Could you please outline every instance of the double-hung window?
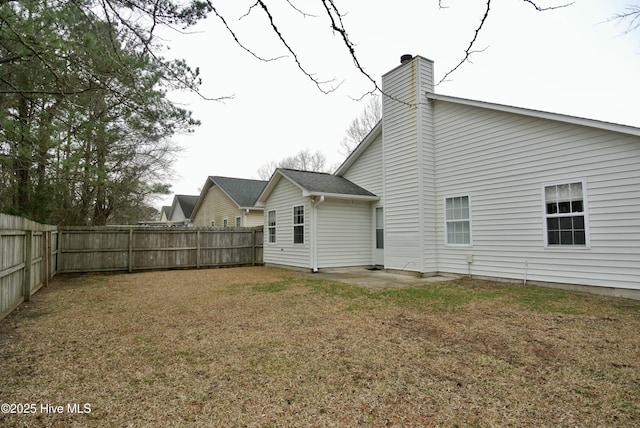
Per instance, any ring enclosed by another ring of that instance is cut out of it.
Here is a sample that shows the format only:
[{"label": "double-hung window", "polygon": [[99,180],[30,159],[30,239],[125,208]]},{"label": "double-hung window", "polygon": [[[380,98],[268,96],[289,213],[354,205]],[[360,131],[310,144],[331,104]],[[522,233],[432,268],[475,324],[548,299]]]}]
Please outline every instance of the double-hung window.
[{"label": "double-hung window", "polygon": [[276,211],[274,210],[270,210],[267,215],[268,237],[268,243],[275,243],[276,241]]},{"label": "double-hung window", "polygon": [[304,244],[304,204],[299,206],[293,206],[293,244]]},{"label": "double-hung window", "polygon": [[235,219],[235,226],[238,227],[242,227],[242,218],[241,216],[237,216]]},{"label": "double-hung window", "polygon": [[446,244],[453,245],[471,245],[470,211],[469,196],[459,196],[457,197],[446,198],[445,203],[446,235]]},{"label": "double-hung window", "polygon": [[563,246],[588,246],[588,237],[585,218],[586,214],[586,206],[583,182],[573,182],[569,183],[557,184],[544,186],[544,200],[546,239],[546,245],[550,247]]}]

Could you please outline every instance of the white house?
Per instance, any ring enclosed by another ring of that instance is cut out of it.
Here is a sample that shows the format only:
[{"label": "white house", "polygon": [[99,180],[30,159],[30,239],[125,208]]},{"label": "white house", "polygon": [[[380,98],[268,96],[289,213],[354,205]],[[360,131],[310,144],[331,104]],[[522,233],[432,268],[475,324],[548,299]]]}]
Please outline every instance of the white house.
[{"label": "white house", "polygon": [[190,225],[189,219],[193,210],[194,206],[198,199],[198,196],[190,195],[175,195],[168,216],[168,224],[180,226]]},{"label": "white house", "polygon": [[[258,200],[265,207],[265,235],[264,262],[317,269],[332,267],[379,265],[392,270],[412,271],[424,275],[443,273],[465,274],[546,283],[574,284],[640,290],[640,128],[435,94],[432,61],[419,56],[404,58],[403,64],[383,76],[382,120],[333,175],[369,193],[366,198],[355,198],[361,194],[318,199],[323,189],[307,192],[295,183],[281,180],[287,173],[276,173]],[[304,225],[313,228],[302,245],[295,243],[296,206],[304,206]],[[275,235],[274,242],[266,232],[270,227]]]}]

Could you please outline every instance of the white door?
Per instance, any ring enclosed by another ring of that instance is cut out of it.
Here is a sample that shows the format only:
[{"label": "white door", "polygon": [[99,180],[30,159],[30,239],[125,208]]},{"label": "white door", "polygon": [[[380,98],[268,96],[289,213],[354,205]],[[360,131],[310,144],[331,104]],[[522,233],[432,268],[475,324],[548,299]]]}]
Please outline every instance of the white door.
[{"label": "white door", "polygon": [[375,265],[380,266],[384,266],[384,215],[382,207],[375,207],[375,250],[374,248],[375,255]]}]

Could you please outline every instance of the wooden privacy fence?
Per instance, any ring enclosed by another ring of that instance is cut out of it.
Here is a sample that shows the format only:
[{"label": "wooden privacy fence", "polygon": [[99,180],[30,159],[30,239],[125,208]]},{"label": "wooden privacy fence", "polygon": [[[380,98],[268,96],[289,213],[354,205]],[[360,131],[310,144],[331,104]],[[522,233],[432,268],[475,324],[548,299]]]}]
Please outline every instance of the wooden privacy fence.
[{"label": "wooden privacy fence", "polygon": [[0,213],[0,320],[11,312],[24,301],[29,301],[32,295],[51,280],[56,272],[58,254],[57,250],[58,246],[57,240],[58,236],[57,227],[44,225],[22,218]]},{"label": "wooden privacy fence", "polygon": [[235,228],[231,229],[191,228],[127,227],[67,227],[59,230],[59,247],[58,272],[134,271],[156,269],[193,268],[235,266],[262,264],[263,231],[261,226],[256,228]]},{"label": "wooden privacy fence", "polygon": [[32,295],[43,286],[47,285],[56,273],[115,271],[129,271],[257,265],[263,262],[263,228],[206,229],[162,227],[71,227],[59,228],[0,213],[0,321],[24,301],[29,301]]}]

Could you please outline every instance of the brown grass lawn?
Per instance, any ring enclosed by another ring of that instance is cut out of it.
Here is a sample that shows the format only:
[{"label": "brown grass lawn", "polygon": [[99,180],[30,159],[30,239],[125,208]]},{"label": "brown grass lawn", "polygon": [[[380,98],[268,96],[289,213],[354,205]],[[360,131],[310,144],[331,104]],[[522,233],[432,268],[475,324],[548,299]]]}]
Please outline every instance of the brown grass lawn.
[{"label": "brown grass lawn", "polygon": [[[404,289],[374,290],[316,279],[301,273],[261,267],[60,277],[0,323],[0,402],[14,404],[10,410],[35,410],[35,414],[0,414],[0,426],[114,426],[398,426],[490,426],[628,427],[640,425],[640,302],[547,289],[465,279]],[[46,413],[46,405],[63,407],[63,414]],[[72,414],[74,404],[90,413]]]}]

